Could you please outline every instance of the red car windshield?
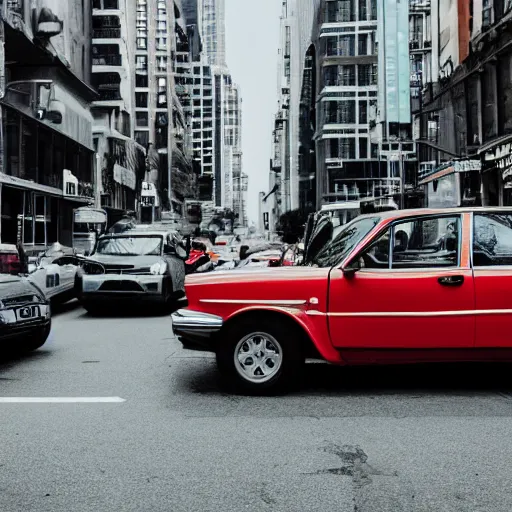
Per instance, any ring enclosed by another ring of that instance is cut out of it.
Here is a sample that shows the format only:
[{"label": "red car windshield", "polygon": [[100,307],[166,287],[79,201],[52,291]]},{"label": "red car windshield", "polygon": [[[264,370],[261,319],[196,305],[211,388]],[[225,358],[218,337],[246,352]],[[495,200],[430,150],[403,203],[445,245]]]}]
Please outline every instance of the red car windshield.
[{"label": "red car windshield", "polygon": [[336,266],[340,264],[363,238],[367,236],[370,232],[378,223],[380,219],[376,216],[371,218],[365,218],[354,221],[344,226],[341,232],[321,250],[313,260],[313,265],[323,268],[328,268]]}]

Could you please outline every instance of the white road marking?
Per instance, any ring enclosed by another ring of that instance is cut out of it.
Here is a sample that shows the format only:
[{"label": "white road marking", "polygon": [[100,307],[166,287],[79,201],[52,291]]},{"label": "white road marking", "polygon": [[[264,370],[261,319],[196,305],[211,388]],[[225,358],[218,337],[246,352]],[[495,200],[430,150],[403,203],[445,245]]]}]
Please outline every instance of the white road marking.
[{"label": "white road marking", "polygon": [[118,403],[125,402],[125,399],[118,397],[0,397],[0,403]]}]

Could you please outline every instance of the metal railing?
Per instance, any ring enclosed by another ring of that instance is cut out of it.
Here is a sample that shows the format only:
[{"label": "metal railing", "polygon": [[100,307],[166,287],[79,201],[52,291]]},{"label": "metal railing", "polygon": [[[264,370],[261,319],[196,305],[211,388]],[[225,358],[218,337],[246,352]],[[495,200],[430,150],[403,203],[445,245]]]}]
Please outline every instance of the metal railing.
[{"label": "metal railing", "polygon": [[103,65],[118,66],[122,66],[122,56],[113,54],[111,55],[97,55],[93,57],[93,65]]},{"label": "metal railing", "polygon": [[93,38],[96,39],[119,39],[121,36],[121,28],[97,28],[93,30]]}]

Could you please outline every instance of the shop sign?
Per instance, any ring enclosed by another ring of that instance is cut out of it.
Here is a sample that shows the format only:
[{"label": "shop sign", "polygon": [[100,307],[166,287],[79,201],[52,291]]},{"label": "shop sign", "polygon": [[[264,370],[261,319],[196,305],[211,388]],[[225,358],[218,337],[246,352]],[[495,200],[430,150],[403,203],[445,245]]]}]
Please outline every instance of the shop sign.
[{"label": "shop sign", "polygon": [[117,164],[114,164],[114,181],[133,190],[137,189],[136,188],[136,176],[134,171],[125,168]]},{"label": "shop sign", "polygon": [[507,143],[485,153],[484,158],[486,162],[491,162],[493,166],[501,171],[503,181],[510,181],[512,178],[512,143]]},{"label": "shop sign", "polygon": [[487,151],[484,156],[484,161],[490,162],[502,159],[507,157],[511,154],[512,146],[511,142],[500,146],[492,150]]},{"label": "shop sign", "polygon": [[454,162],[454,166],[455,172],[459,173],[466,172],[480,172],[482,168],[482,164],[481,160],[463,160]]}]

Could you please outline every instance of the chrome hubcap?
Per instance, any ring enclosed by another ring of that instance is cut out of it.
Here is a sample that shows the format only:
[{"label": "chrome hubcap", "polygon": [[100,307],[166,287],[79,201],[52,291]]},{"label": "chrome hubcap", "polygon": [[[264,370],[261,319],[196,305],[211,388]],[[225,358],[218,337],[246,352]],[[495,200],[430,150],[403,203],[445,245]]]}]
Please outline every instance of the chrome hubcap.
[{"label": "chrome hubcap", "polygon": [[235,366],[239,374],[245,379],[251,382],[262,383],[271,379],[279,370],[282,364],[282,348],[276,339],[266,333],[251,333],[239,341],[235,349],[234,358]]}]

